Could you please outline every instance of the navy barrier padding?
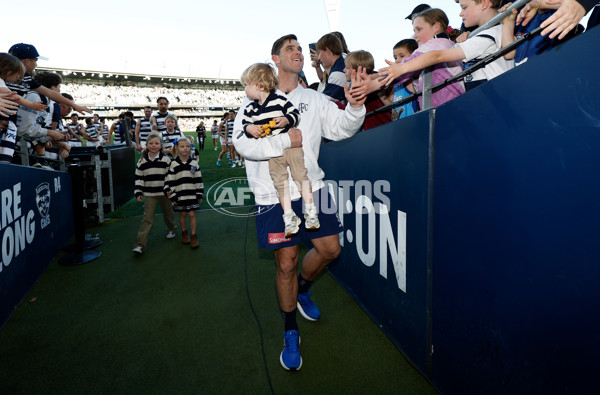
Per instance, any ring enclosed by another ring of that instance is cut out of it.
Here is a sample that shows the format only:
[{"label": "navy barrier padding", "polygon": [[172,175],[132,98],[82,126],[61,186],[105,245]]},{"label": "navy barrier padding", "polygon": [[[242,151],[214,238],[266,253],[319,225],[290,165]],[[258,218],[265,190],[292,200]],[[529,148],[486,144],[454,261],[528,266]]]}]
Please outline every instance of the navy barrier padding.
[{"label": "navy barrier padding", "polygon": [[[342,257],[329,270],[401,350],[444,393],[585,393],[595,386],[600,348],[600,159],[600,80],[595,66],[600,63],[600,28],[596,28],[436,109],[431,131],[427,122],[431,112],[407,118],[357,135],[350,140],[323,145],[320,160],[328,180],[390,180],[390,216],[376,215],[373,227],[377,249],[374,264],[372,256],[358,251],[367,249],[369,214],[356,213],[358,194],[338,198],[339,206],[353,208],[343,215],[344,228]],[[397,211],[406,212],[406,292],[397,290],[389,246],[382,247],[381,240],[399,239]],[[387,278],[381,275],[381,251],[387,251]],[[361,248],[346,235],[361,235]],[[378,225],[388,220],[392,225],[384,229]],[[434,143],[431,155],[427,148],[430,140]]]},{"label": "navy barrier padding", "polygon": [[[354,297],[371,317],[410,358],[421,371],[427,371],[427,348],[428,306],[427,266],[428,210],[429,134],[430,112],[422,112],[404,120],[401,134],[397,131],[397,123],[386,124],[374,131],[361,132],[351,139],[324,144],[320,157],[320,163],[328,179],[339,185],[350,179],[350,188],[338,187],[334,194],[339,209],[344,208],[340,216],[346,230],[342,236],[342,253],[337,263],[330,266],[330,272]],[[358,206],[364,195],[375,204],[383,201],[377,198],[376,182],[381,180],[389,181],[390,190],[383,193],[390,201],[389,213],[379,212],[374,209],[366,214]],[[374,186],[371,191],[360,187],[363,180]],[[393,258],[392,251],[399,257]]]},{"label": "navy barrier padding", "polygon": [[60,250],[73,235],[73,214],[71,192],[71,182],[68,173],[0,163],[0,259],[0,328],[4,325],[14,310]]},{"label": "navy barrier padding", "polygon": [[433,295],[434,299],[433,336],[433,380],[441,388],[450,393],[585,393],[599,369],[600,332],[600,104],[598,71],[600,30],[595,29],[548,53],[536,58],[438,109],[436,114]]}]

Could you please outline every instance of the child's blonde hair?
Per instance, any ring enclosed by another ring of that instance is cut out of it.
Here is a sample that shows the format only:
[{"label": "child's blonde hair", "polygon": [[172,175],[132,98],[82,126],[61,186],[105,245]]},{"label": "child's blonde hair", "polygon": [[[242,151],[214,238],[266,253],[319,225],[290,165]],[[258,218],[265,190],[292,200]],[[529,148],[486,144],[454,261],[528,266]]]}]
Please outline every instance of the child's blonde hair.
[{"label": "child's blonde hair", "polygon": [[246,86],[248,85],[255,84],[263,91],[268,92],[275,90],[278,85],[278,79],[274,69],[268,63],[255,63],[247,68],[243,73],[241,77],[241,83]]},{"label": "child's blonde hair", "polygon": [[178,157],[177,147],[178,147],[181,142],[187,142],[190,146],[190,148],[193,147],[193,143],[191,141],[187,136],[183,136],[183,137],[178,138],[171,150],[171,151],[173,158]]},{"label": "child's blonde hair", "polygon": [[160,143],[160,151],[162,151],[163,147],[163,142],[162,137],[158,134],[153,132],[148,135],[146,139],[146,148],[142,151],[142,155],[146,158],[148,158],[149,152],[147,145],[150,141],[154,139],[158,139]]},{"label": "child's blonde hair", "polygon": [[7,77],[11,74],[17,74],[18,78],[16,79],[22,79],[26,72],[25,66],[21,60],[14,56],[8,53],[0,53],[0,78],[6,81]]},{"label": "child's blonde hair", "polygon": [[367,74],[372,74],[374,70],[374,59],[371,53],[368,52],[368,51],[360,50],[349,52],[344,61],[347,69],[356,69],[360,66],[366,69]]},{"label": "child's blonde hair", "polygon": [[177,129],[178,125],[178,121],[176,116],[170,114],[166,116],[164,121],[165,123],[165,128],[166,126],[166,122],[169,118],[170,119],[174,120],[175,124],[175,129]]},{"label": "child's blonde hair", "polygon": [[418,17],[420,17],[424,19],[426,23],[433,26],[435,23],[439,23],[441,27],[440,33],[445,32],[448,26],[449,20],[447,16],[444,11],[438,8],[430,8],[414,16],[413,20]]}]

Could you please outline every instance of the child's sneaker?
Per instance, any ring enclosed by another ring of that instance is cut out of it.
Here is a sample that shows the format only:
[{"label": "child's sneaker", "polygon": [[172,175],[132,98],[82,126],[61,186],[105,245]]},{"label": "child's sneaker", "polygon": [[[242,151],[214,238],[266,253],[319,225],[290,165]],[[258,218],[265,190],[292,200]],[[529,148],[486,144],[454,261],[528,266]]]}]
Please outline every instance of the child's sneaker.
[{"label": "child's sneaker", "polygon": [[292,211],[291,213],[287,213],[283,215],[283,218],[285,226],[285,237],[288,237],[294,235],[299,232],[299,228],[300,218],[296,216]]},{"label": "child's sneaker", "polygon": [[138,246],[134,247],[132,251],[139,255],[141,255],[143,252],[143,250],[141,246]]},{"label": "child's sneaker", "polygon": [[305,210],[304,219],[305,217],[305,228],[308,229],[319,229],[320,227],[317,210],[315,206],[314,205],[311,207],[307,207]]}]

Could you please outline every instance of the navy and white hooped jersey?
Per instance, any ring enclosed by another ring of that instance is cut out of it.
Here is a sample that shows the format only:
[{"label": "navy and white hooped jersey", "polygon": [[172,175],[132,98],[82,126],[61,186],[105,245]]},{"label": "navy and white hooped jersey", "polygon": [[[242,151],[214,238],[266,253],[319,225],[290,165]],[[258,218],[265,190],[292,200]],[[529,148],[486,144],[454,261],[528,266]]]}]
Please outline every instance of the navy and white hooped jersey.
[{"label": "navy and white hooped jersey", "polygon": [[20,83],[6,82],[7,87],[12,91],[16,92],[22,97],[31,90],[35,90],[42,85],[32,77],[29,73],[26,73]]},{"label": "navy and white hooped jersey", "polygon": [[228,140],[231,140],[233,135],[234,125],[234,120],[230,119],[227,122],[228,132],[227,134]]},{"label": "navy and white hooped jersey", "polygon": [[77,126],[80,123],[75,124],[69,123],[66,126],[66,128],[71,132],[73,136],[69,141],[70,142],[74,143],[78,143],[81,141],[74,136],[77,136],[82,137],[79,133]]},{"label": "navy and white hooped jersey", "polygon": [[142,118],[140,118],[138,122],[140,123],[139,136],[140,142],[141,142],[145,143],[148,136],[152,131],[151,128],[152,124],[150,119]]},{"label": "navy and white hooped jersey", "polygon": [[108,141],[109,128],[108,127],[105,123],[103,126],[102,133],[102,138],[105,140],[103,141]]},{"label": "navy and white hooped jersey", "polygon": [[91,138],[97,138],[98,136],[98,134],[96,126],[92,124],[92,125],[86,127],[86,134]]},{"label": "navy and white hooped jersey", "polygon": [[171,156],[170,153],[173,146],[176,140],[184,136],[182,132],[178,130],[176,130],[172,133],[168,133],[165,129],[165,131],[161,133],[161,138],[163,142],[163,148],[167,155]]},{"label": "navy and white hooped jersey", "polygon": [[155,112],[152,116],[156,121],[157,126],[157,130],[160,134],[161,133],[167,130],[166,129],[165,120],[167,116],[174,116],[174,114],[168,111],[168,112],[164,114],[160,114],[159,112]]},{"label": "navy and white hooped jersey", "polygon": [[102,124],[99,122],[95,122],[91,124],[96,128],[96,132],[98,136],[101,135],[102,128]]}]

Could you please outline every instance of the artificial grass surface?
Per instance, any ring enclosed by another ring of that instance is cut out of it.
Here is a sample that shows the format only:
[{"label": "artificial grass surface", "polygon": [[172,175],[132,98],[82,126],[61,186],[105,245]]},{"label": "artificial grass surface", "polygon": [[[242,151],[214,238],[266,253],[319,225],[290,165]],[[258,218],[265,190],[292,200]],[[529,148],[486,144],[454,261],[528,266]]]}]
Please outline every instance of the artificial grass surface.
[{"label": "artificial grass surface", "polygon": [[[403,357],[395,347],[329,274],[323,274],[312,286],[313,298],[324,314],[318,322],[308,322],[298,315],[304,364],[299,372],[287,372],[279,364],[283,338],[283,327],[274,286],[275,266],[272,252],[257,249],[254,220],[250,217],[245,250],[246,219],[227,216],[210,209],[198,211],[199,250],[192,250],[177,239],[165,240],[166,228],[157,214],[145,253],[137,257],[131,252],[141,217],[132,214],[140,208],[132,205],[121,214],[123,218],[109,220],[86,231],[100,234],[102,255],[98,260],[77,267],[65,267],[53,262],[0,332],[0,387],[5,394],[169,393],[184,394],[270,394],[269,378],[275,393],[286,394],[324,393],[367,394],[427,394],[437,392]],[[260,331],[247,298],[246,286],[262,329],[268,374],[263,360]],[[204,171],[210,170],[207,155]]]}]

